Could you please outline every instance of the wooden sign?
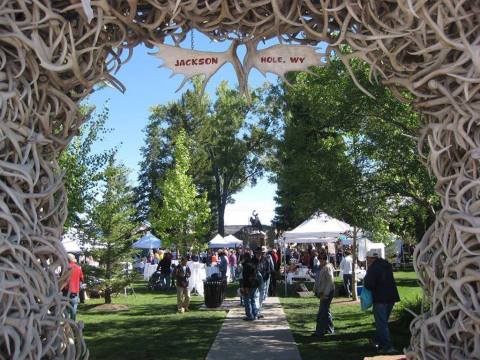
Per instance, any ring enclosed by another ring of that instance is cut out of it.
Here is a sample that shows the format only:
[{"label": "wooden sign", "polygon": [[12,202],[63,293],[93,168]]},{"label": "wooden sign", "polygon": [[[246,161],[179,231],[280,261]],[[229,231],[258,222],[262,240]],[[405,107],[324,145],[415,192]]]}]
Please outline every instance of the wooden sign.
[{"label": "wooden sign", "polygon": [[257,51],[257,42],[246,42],[247,52],[243,62],[239,60],[236,50],[238,43],[233,42],[231,47],[226,52],[209,52],[185,49],[179,47],[155,43],[154,44],[160,51],[151,54],[163,60],[162,66],[172,70],[171,77],[180,74],[185,76],[177,91],[181,89],[187,81],[198,75],[204,75],[203,89],[213,75],[226,63],[231,63],[236,71],[241,90],[245,92],[249,88],[246,86],[251,69],[256,68],[263,74],[272,73],[277,75],[286,81],[285,74],[291,71],[307,71],[312,66],[321,66],[326,64],[327,58],[325,54],[317,53],[315,48],[309,46],[295,45],[277,45]]},{"label": "wooden sign", "polygon": [[243,66],[245,70],[245,75],[247,77],[252,68],[256,68],[264,75],[267,73],[272,73],[277,75],[286,81],[285,74],[292,71],[305,71],[310,72],[309,68],[313,66],[324,66],[327,62],[327,58],[325,54],[317,53],[315,47],[296,45],[275,45],[265,49],[257,50],[257,43],[247,43],[247,53],[245,57]]}]

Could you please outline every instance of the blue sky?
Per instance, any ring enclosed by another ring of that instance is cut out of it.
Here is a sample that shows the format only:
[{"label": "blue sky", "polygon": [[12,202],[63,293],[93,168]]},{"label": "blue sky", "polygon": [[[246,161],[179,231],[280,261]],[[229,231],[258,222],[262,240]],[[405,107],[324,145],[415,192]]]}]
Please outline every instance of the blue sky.
[{"label": "blue sky", "polygon": [[[146,126],[150,107],[159,104],[163,104],[178,99],[183,91],[187,90],[189,85],[185,85],[183,89],[176,93],[174,92],[182,82],[183,77],[179,75],[170,78],[171,70],[164,68],[159,68],[161,61],[157,58],[147,54],[157,49],[149,49],[142,45],[135,48],[133,57],[115,76],[126,86],[127,90],[124,95],[115,89],[108,87],[93,93],[88,99],[89,103],[101,108],[107,100],[110,113],[110,117],[106,126],[114,130],[105,137],[103,142],[96,145],[95,151],[119,146],[118,159],[132,170],[131,179],[135,183],[139,169],[140,155],[140,148],[143,144],[144,136],[142,129]],[[275,203],[273,199],[275,194],[276,186],[269,183],[266,178],[259,180],[257,186],[246,188],[235,196],[235,203],[227,206],[225,216],[226,225],[241,224],[246,224],[253,210],[258,210],[262,223],[268,224],[273,219]],[[206,88],[206,92],[211,95],[222,80],[227,80],[232,87],[238,84],[233,68],[230,64],[226,64],[212,79]],[[230,43],[218,43],[212,42],[200,33],[194,32],[195,50],[214,51],[225,51]],[[264,81],[276,82],[277,78],[269,74],[266,78],[255,70],[250,74],[249,83],[251,87],[260,86]],[[181,47],[190,48],[190,35]],[[243,53],[240,47],[239,54]]]}]

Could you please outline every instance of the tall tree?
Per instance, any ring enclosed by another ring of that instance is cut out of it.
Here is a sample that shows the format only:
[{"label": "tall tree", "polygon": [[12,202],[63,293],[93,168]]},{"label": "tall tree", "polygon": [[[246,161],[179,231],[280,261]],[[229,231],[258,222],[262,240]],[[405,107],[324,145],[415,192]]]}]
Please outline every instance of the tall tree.
[{"label": "tall tree", "polygon": [[207,96],[202,95],[200,83],[195,83],[193,89],[184,93],[179,101],[162,106],[153,107],[151,119],[159,120],[161,143],[172,151],[172,140],[181,129],[185,130],[189,139],[193,166],[190,172],[199,188],[207,192],[212,214],[216,219],[216,229],[220,234],[224,234],[224,216],[226,205],[233,200],[233,195],[249,184],[254,184],[264,171],[275,133],[278,116],[274,116],[276,108],[268,99],[269,94],[265,88],[254,90],[249,101],[236,90],[228,88],[227,82],[222,82],[216,92],[216,99],[213,103]]},{"label": "tall tree", "polygon": [[154,117],[150,117],[148,124],[144,130],[145,136],[145,145],[140,149],[142,158],[140,164],[140,170],[138,176],[138,184],[135,188],[135,199],[138,219],[143,222],[147,221],[151,215],[151,211],[154,206],[161,206],[162,202],[162,192],[158,185],[164,178],[167,170],[171,163],[171,159],[168,145],[163,141],[162,134],[163,129],[160,126],[160,122]]},{"label": "tall tree", "polygon": [[191,175],[189,175],[190,165],[190,157],[187,145],[185,131],[181,130],[176,137],[174,155],[174,167],[167,171],[166,178],[161,186],[163,193],[163,199],[161,207],[157,209],[152,213],[151,222],[154,230],[161,235],[165,245],[170,246],[174,244],[184,253],[189,247],[194,246],[198,243],[206,242],[205,236],[208,230],[208,223],[210,215],[209,205],[205,194],[199,194],[194,183]]},{"label": "tall tree", "polygon": [[94,240],[96,246],[95,255],[99,260],[102,271],[102,277],[105,281],[104,286],[104,295],[105,303],[111,303],[111,297],[112,293],[120,290],[132,280],[125,275],[123,263],[131,259],[133,251],[131,247],[134,232],[138,225],[134,219],[135,212],[132,189],[128,182],[128,170],[122,165],[117,165],[113,154],[109,159],[108,164],[102,175],[101,194],[95,201],[91,211],[89,212],[90,238]]},{"label": "tall tree", "polygon": [[358,61],[352,64],[356,77],[368,91],[374,95],[375,99],[368,97],[357,88],[342,63],[334,60],[329,66],[315,70],[316,76],[300,73],[291,76],[292,87],[286,87],[280,94],[278,103],[283,104],[284,134],[278,145],[278,160],[273,166],[278,187],[277,198],[278,206],[276,220],[279,227],[284,228],[292,227],[319,208],[360,228],[385,231],[391,230],[407,238],[415,239],[418,227],[425,228],[433,220],[434,210],[438,203],[433,191],[433,181],[415,155],[416,143],[415,135],[421,120],[408,104],[399,103],[384,86],[368,82],[368,66]]},{"label": "tall tree", "polygon": [[68,206],[68,215],[65,224],[65,228],[75,227],[82,228],[82,214],[85,214],[97,195],[97,186],[101,176],[100,176],[106,165],[109,157],[113,153],[114,149],[100,152],[94,152],[94,144],[103,140],[103,135],[111,130],[104,127],[109,115],[109,110],[106,103],[100,112],[96,112],[94,107],[86,105],[81,105],[80,110],[85,119],[84,125],[80,127],[78,135],[61,154],[59,162],[62,169],[65,173],[65,185],[67,190]]}]

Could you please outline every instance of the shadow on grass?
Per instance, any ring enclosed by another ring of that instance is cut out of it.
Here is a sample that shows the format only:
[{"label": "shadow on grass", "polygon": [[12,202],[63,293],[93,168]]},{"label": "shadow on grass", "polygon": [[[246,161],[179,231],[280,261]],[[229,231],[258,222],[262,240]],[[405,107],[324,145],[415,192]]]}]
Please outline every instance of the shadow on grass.
[{"label": "shadow on grass", "polygon": [[207,318],[196,316],[184,316],[186,317],[146,319],[131,319],[99,322],[100,323],[88,324],[85,328],[84,333],[87,339],[87,345],[91,348],[93,359],[178,359],[200,359],[205,357],[219,329],[223,322],[223,318]]},{"label": "shadow on grass", "polygon": [[396,282],[397,286],[404,287],[419,287],[419,283],[417,279],[396,279]]},{"label": "shadow on grass", "polygon": [[113,299],[114,303],[124,304],[131,308],[127,311],[111,313],[107,312],[92,313],[87,311],[103,303],[102,299],[93,299],[87,304],[82,304],[79,309],[78,319],[85,323],[84,334],[92,359],[167,359],[171,360],[190,359],[204,359],[220,328],[225,318],[225,312],[201,311],[195,311],[203,302],[203,298],[193,296],[191,302],[191,313],[177,314],[176,297],[176,291],[152,291],[146,290],[145,283],[135,284],[136,296],[119,296]]}]

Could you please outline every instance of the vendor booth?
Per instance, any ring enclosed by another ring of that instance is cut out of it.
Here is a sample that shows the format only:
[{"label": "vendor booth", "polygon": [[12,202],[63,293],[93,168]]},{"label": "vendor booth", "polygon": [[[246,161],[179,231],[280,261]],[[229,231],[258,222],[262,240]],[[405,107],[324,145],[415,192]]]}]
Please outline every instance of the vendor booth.
[{"label": "vendor booth", "polygon": [[147,233],[147,234],[140,238],[139,240],[132,244],[132,247],[136,248],[145,249],[157,249],[161,248],[161,240],[156,237],[150,233]]},{"label": "vendor booth", "polygon": [[[337,239],[340,235],[352,230],[350,225],[340,220],[331,217],[323,212],[319,211],[313,215],[293,230],[285,232],[282,239],[277,242],[285,247],[290,244],[294,243],[299,244],[315,244],[313,243],[331,244],[335,243]],[[291,282],[294,279],[299,279],[312,280],[311,276],[308,273],[307,269],[300,267],[292,274],[287,274],[287,271],[284,271],[285,281],[285,295],[287,292],[287,283]],[[283,262],[286,266],[285,251],[282,252]]]},{"label": "vendor booth", "polygon": [[305,221],[294,229],[290,231],[285,232],[283,236],[283,243],[325,243],[336,240],[341,234],[352,230],[350,225],[340,220],[333,218],[322,212],[318,212]]},{"label": "vendor booth", "polygon": [[234,248],[239,247],[243,245],[243,241],[239,239],[232,235],[229,235],[224,238],[221,235],[217,234],[213,239],[209,241],[208,246],[209,248],[213,249],[218,248],[216,249],[223,248]]}]

